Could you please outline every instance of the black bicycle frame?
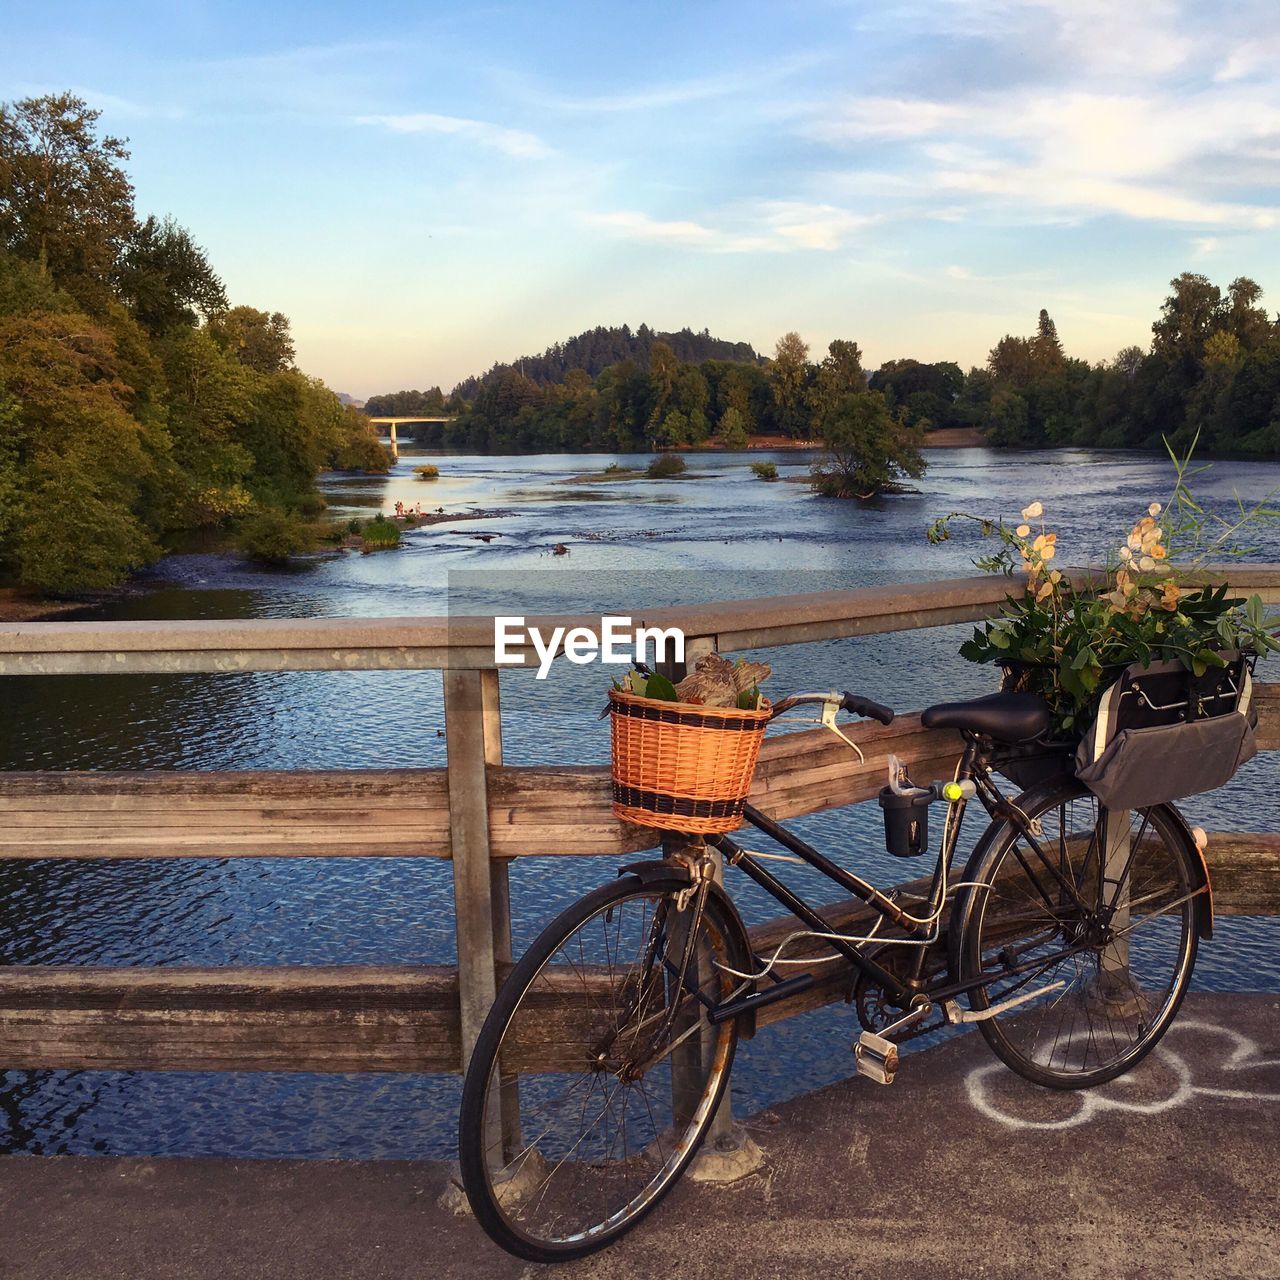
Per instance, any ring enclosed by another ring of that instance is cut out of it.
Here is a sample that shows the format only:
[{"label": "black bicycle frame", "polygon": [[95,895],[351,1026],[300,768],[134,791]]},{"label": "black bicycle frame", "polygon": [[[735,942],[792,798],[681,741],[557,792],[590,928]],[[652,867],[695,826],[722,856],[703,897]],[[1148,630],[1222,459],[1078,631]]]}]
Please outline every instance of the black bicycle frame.
[{"label": "black bicycle frame", "polygon": [[[743,816],[746,821],[911,936],[921,940],[933,930],[905,912],[879,890],[855,876],[751,805],[744,805]],[[882,987],[893,1002],[906,1009],[921,993],[933,1000],[949,999],[987,984],[989,976],[932,987],[922,987],[919,982],[926,959],[924,947],[918,947],[911,978],[905,982],[863,952],[863,945],[828,935],[827,943],[868,979]],[[976,739],[966,734],[966,742],[956,779],[974,782],[977,798],[991,818],[1005,817],[1016,824],[1036,855],[1067,892],[1081,904],[1075,886],[1069,884],[1040,847],[1021,812],[1007,801],[991,779],[989,763]],[[705,836],[705,843],[718,850],[729,864],[737,867],[803,923],[823,935],[835,934],[826,920],[790,888],[764,868],[756,858],[727,835]],[[797,994],[812,985],[812,975],[804,975],[729,1001],[715,1010],[711,1020],[717,1023]],[[949,845],[945,831],[930,888],[926,918],[934,918],[943,907],[942,896],[957,845],[966,802],[960,799]],[[1024,966],[1016,966],[1003,973],[1014,977]],[[1043,963],[1043,958],[1026,967],[1027,971]],[[1077,948],[1066,948],[1064,956]]]}]

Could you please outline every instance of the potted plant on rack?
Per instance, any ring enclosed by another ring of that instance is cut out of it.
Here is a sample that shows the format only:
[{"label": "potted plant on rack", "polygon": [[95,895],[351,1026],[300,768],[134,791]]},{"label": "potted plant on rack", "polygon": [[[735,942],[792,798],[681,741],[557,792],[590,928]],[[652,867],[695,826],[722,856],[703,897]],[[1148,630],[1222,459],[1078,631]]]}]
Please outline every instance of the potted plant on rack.
[{"label": "potted plant on rack", "polygon": [[1197,680],[1225,670],[1243,654],[1250,665],[1258,657],[1280,649],[1275,633],[1280,619],[1267,617],[1260,597],[1240,598],[1207,578],[1206,565],[1244,554],[1239,535],[1253,526],[1275,523],[1279,515],[1268,499],[1250,506],[1238,501],[1231,519],[1207,512],[1190,493],[1191,461],[1172,454],[1177,476],[1168,504],[1151,503],[1098,569],[1067,570],[1060,567],[1058,537],[1047,525],[1039,500],[1025,507],[1016,526],[962,512],[951,513],[930,525],[927,538],[935,545],[950,538],[955,521],[973,522],[982,536],[999,540],[996,553],[974,560],[985,572],[1024,573],[1025,590],[1011,591],[997,617],[977,627],[959,650],[965,659],[1002,668],[1002,688],[1033,692],[1045,698],[1053,713],[1052,744],[1064,750],[1075,745],[1094,722],[1104,694],[1128,668],[1155,669],[1159,664],[1176,663]]}]

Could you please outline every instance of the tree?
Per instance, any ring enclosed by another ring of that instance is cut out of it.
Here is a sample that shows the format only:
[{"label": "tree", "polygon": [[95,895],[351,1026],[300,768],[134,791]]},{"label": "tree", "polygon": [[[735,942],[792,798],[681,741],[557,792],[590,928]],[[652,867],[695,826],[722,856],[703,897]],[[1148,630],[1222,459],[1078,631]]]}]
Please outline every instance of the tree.
[{"label": "tree", "polygon": [[121,164],[129,155],[123,140],[112,136],[99,137],[96,126],[101,114],[75,95],[59,93],[0,106],[0,245],[37,265],[38,271],[79,295],[102,296],[135,224],[132,186]]},{"label": "tree", "polygon": [[20,493],[8,512],[12,536],[10,555],[20,581],[52,591],[111,586],[159,554],[143,518],[143,488],[155,472],[155,450],[164,443],[128,412],[131,391],[121,380],[113,336],[83,313],[45,314],[0,319],[0,381],[18,408],[5,425],[7,468],[19,477]]},{"label": "tree", "polygon": [[1016,390],[1023,388],[1033,380],[1037,373],[1037,364],[1032,340],[1006,334],[989,354],[988,367],[994,383]]},{"label": "tree", "polygon": [[777,341],[770,374],[780,425],[786,434],[794,436],[802,433],[803,403],[811,372],[808,362],[809,348],[797,332],[791,331]]},{"label": "tree", "polygon": [[1145,354],[1142,348],[1136,345],[1129,345],[1119,350],[1112,363],[1112,367],[1126,378],[1132,381],[1145,358]]},{"label": "tree", "polygon": [[738,451],[747,449],[750,443],[748,434],[740,412],[736,407],[730,406],[723,414],[718,425],[717,438],[721,447],[727,450]]},{"label": "tree", "polygon": [[1060,370],[1064,363],[1064,351],[1056,330],[1056,326],[1046,310],[1042,308],[1039,312],[1037,334],[1031,341],[1031,355],[1036,372],[1041,375],[1054,373]]},{"label": "tree", "polygon": [[895,420],[881,393],[866,391],[845,396],[827,417],[824,425],[823,452],[810,474],[814,491],[824,496],[870,498],[888,489],[900,477],[918,477],[924,474],[926,464],[919,451],[922,440],[921,433]]},{"label": "tree", "polygon": [[7,394],[0,382],[0,572],[7,576],[17,568],[13,560],[13,541],[24,511],[24,492],[26,477],[20,454],[17,436],[20,424],[20,406],[17,400]]},{"label": "tree", "polygon": [[1205,343],[1204,358],[1207,368],[1230,368],[1237,364],[1241,350],[1241,344],[1235,333],[1227,330],[1219,330],[1210,335]]},{"label": "tree", "polygon": [[856,342],[836,339],[829,344],[827,355],[818,367],[811,396],[815,417],[819,420],[837,404],[844,395],[866,390],[867,382],[861,360],[861,352]]},{"label": "tree", "polygon": [[1164,302],[1161,316],[1153,325],[1153,348],[1156,353],[1178,358],[1187,357],[1198,359],[1202,356],[1205,341],[1216,326],[1221,302],[1221,291],[1202,274],[1183,273],[1170,282],[1173,291]]},{"label": "tree", "polygon": [[956,420],[955,405],[964,386],[964,377],[958,365],[951,362],[923,363],[910,358],[886,361],[872,376],[869,382],[870,389],[883,392],[890,407],[899,407],[907,424],[924,428],[954,425]]},{"label": "tree", "polygon": [[175,220],[149,217],[132,233],[119,270],[119,291],[139,321],[151,334],[161,334],[181,325],[189,326],[226,310],[228,303],[223,283],[213,270],[205,252]]},{"label": "tree", "polygon": [[247,485],[254,469],[254,456],[243,441],[243,425],[252,411],[253,374],[219,347],[204,329],[179,328],[168,336],[162,348],[168,394],[168,425],[175,453],[182,461],[176,522],[178,527],[215,527],[246,513],[252,503]]},{"label": "tree", "polygon": [[[752,392],[747,369],[735,365],[722,370],[717,389],[717,404],[721,422],[726,411],[731,408],[737,411],[744,432],[749,433],[754,429],[755,421],[752,411]],[[764,390],[771,395],[771,386],[766,382]],[[754,374],[759,378],[763,377],[757,369]]]},{"label": "tree", "polygon": [[650,346],[648,376],[651,393],[651,406],[646,425],[646,434],[651,439],[657,439],[660,433],[659,427],[672,396],[679,365],[673,351],[665,342],[657,341]]},{"label": "tree", "polygon": [[243,304],[214,317],[208,323],[209,332],[219,344],[243,365],[260,373],[268,374],[282,371],[292,366],[295,354],[288,318],[279,312],[269,313]]},{"label": "tree", "polygon": [[1274,335],[1275,331],[1265,308],[1257,305],[1263,291],[1257,283],[1246,277],[1238,277],[1228,286],[1225,320],[1230,332],[1238,341],[1241,348],[1246,352],[1258,349]]},{"label": "tree", "polygon": [[689,444],[689,418],[679,410],[673,409],[665,416],[657,433],[657,442],[661,445],[675,446]]}]

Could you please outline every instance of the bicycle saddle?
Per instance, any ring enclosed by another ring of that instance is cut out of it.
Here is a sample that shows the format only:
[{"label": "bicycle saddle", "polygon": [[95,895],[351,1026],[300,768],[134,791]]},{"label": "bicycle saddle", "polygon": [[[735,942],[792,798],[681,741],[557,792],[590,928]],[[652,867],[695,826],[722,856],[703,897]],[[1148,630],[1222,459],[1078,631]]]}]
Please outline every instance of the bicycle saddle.
[{"label": "bicycle saddle", "polygon": [[921,722],[926,728],[950,728],[987,736],[1008,743],[1022,743],[1035,738],[1047,731],[1051,723],[1051,710],[1039,695],[1022,692],[1001,692],[967,701],[937,704],[922,711]]}]

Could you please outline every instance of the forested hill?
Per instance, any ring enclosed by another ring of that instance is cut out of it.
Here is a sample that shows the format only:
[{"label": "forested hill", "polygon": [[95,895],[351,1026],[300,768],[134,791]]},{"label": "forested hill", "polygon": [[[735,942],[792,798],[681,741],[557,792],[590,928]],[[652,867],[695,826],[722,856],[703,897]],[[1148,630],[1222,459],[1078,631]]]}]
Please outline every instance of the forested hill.
[{"label": "forested hill", "polygon": [[516,369],[526,378],[541,385],[563,382],[570,370],[583,370],[593,378],[608,367],[630,359],[643,369],[648,369],[653,345],[657,342],[665,343],[680,363],[695,363],[710,360],[761,364],[763,360],[749,343],[730,341],[714,337],[705,329],[698,334],[686,327],[677,332],[657,332],[642,323],[635,331],[628,325],[609,327],[599,326],[550,347],[540,355],[521,357],[512,362],[495,364],[487,373],[466,379],[454,389],[466,401],[472,401],[481,387],[497,381],[505,371]]}]

